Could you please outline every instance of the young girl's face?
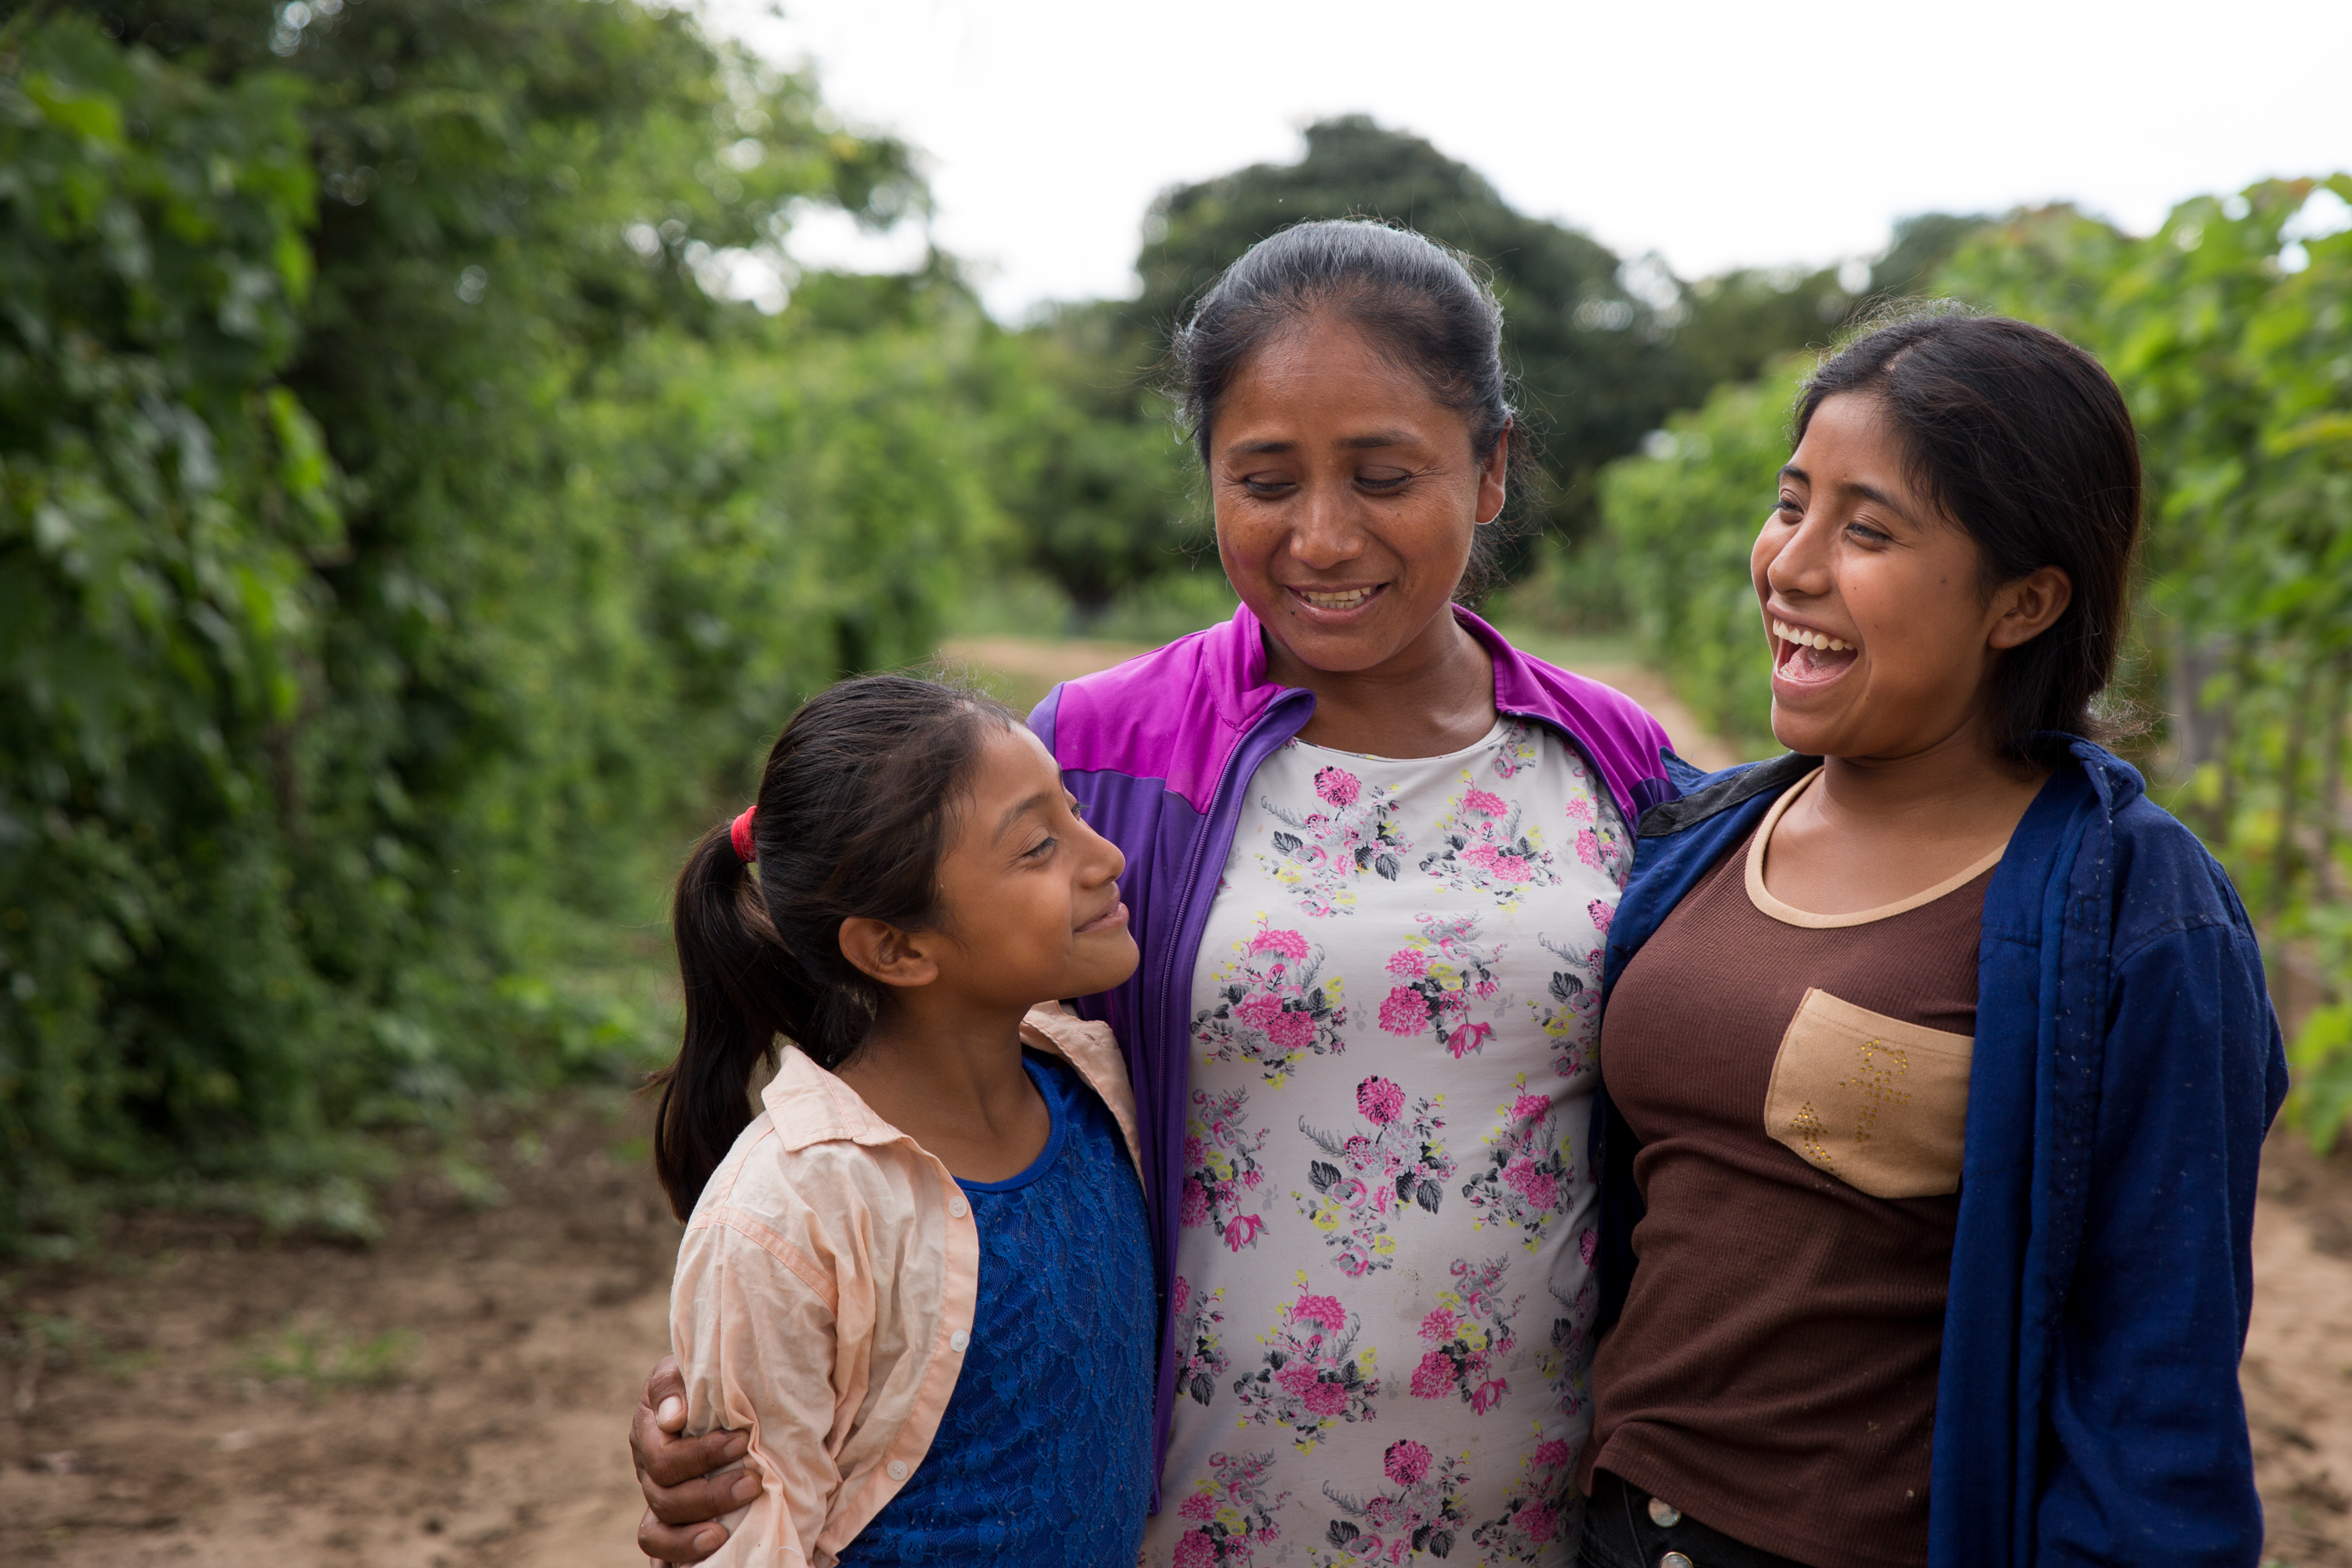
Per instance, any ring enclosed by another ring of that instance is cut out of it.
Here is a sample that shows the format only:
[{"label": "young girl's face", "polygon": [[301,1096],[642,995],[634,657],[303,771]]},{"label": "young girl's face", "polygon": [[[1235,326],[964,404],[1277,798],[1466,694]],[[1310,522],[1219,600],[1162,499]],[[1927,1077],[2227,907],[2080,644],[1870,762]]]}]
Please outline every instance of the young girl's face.
[{"label": "young girl's face", "polygon": [[1041,1001],[1097,994],[1125,981],[1139,965],[1139,952],[1116,879],[1125,868],[1123,853],[1083,821],[1050,753],[1025,727],[990,733],[975,767],[970,792],[959,807],[954,840],[940,868],[941,942],[933,946],[941,982],[975,999],[1024,1008]]},{"label": "young girl's face", "polygon": [[2051,566],[1986,593],[1975,541],[1908,479],[1898,437],[1874,398],[1848,393],[1823,401],[1780,478],[1780,497],[1751,549],[1751,576],[1774,657],[1772,728],[1780,742],[1804,754],[1857,759],[1910,757],[1948,743],[1973,744],[1997,658],[2042,632],[2064,610],[2069,590],[2065,574]]}]

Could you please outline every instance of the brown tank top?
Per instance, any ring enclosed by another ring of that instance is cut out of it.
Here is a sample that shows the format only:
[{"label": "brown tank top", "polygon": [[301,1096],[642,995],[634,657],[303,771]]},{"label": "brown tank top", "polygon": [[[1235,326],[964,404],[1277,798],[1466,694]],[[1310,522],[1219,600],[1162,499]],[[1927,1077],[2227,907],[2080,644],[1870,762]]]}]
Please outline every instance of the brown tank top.
[{"label": "brown tank top", "polygon": [[1580,1469],[1607,1469],[1748,1544],[1821,1568],[1906,1568],[1927,1563],[1929,1462],[1942,1322],[1956,1220],[1983,900],[1998,854],[1911,900],[1859,914],[1821,918],[1785,906],[1763,887],[1761,845],[1811,776],[1781,796],[1751,838],[1706,874],[1628,965],[1612,994],[1601,1033],[1603,1083],[1643,1145],[1633,1170],[1647,1210],[1632,1236],[1638,1264],[1623,1316],[1596,1353],[1596,1425]]}]

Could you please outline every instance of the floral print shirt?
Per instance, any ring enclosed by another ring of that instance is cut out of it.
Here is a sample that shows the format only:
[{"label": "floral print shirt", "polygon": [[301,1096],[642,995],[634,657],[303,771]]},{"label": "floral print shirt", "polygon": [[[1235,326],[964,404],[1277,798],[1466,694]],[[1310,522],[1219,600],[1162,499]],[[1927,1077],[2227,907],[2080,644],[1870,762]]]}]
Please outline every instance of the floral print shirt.
[{"label": "floral print shirt", "polygon": [[1288,742],[1256,773],[1198,953],[1175,1306],[1180,1363],[1172,1436],[1144,1561],[1177,1568],[1570,1563],[1580,1514],[1571,1476],[1588,1430],[1595,1196],[1587,1157],[1602,942],[1632,859],[1630,837],[1584,758],[1550,730],[1506,718],[1477,745],[1448,756],[1393,761]]}]

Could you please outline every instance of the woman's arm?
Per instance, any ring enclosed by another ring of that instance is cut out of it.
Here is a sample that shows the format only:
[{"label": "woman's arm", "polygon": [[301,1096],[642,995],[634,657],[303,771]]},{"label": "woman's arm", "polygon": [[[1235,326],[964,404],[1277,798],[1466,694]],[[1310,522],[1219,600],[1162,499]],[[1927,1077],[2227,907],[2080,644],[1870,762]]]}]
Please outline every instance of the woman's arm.
[{"label": "woman's arm", "polygon": [[[736,1228],[721,1217],[697,1225],[682,1241],[673,1293],[672,1334],[684,1391],[687,1434],[726,1428],[749,1437],[740,1473],[757,1479],[758,1491],[720,1519],[730,1535],[704,1559],[716,1563],[804,1568],[841,1486],[831,1439],[835,1423],[837,1333],[833,1305],[810,1280],[823,1276],[764,1227]],[[713,1493],[726,1496],[730,1479],[724,1471],[713,1478]]]},{"label": "woman's arm", "polygon": [[2078,1563],[2256,1564],[2263,1539],[2238,1371],[2252,1300],[2251,1233],[2262,1143],[2285,1089],[2283,1047],[2251,931],[2213,920],[2156,936],[2117,954],[2089,1166],[2081,1249],[2053,1346],[2035,1526],[2035,1568]]}]

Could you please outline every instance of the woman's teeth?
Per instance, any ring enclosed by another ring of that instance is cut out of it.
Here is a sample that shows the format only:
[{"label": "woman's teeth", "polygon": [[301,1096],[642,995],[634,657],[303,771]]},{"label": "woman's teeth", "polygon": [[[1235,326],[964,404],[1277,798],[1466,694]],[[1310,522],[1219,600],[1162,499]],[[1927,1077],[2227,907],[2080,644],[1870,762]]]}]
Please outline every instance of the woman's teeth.
[{"label": "woman's teeth", "polygon": [[1770,623],[1773,634],[1779,638],[1796,645],[1831,652],[1855,651],[1853,645],[1821,633],[1796,627],[1775,620]]},{"label": "woman's teeth", "polygon": [[1312,606],[1328,610],[1342,611],[1355,608],[1367,602],[1376,590],[1368,587],[1335,592],[1318,592],[1303,589],[1294,590]]}]

